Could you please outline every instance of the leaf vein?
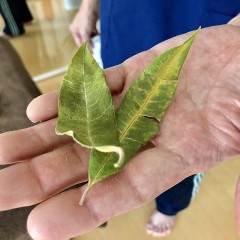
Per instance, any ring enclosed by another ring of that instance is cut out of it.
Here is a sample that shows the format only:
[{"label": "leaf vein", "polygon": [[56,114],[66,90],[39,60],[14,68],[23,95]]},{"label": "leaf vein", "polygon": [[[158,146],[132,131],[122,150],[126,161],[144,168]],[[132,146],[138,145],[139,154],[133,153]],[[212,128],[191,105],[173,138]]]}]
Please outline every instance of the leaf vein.
[{"label": "leaf vein", "polygon": [[101,118],[102,117],[103,117],[112,105],[110,104],[101,115],[95,118],[90,120],[90,121],[94,121]]}]

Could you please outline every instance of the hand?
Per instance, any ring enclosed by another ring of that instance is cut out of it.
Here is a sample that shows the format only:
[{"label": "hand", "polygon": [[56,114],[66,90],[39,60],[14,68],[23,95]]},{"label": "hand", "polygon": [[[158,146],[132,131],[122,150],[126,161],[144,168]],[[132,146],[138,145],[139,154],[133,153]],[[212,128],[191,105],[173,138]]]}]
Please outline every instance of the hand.
[{"label": "hand", "polygon": [[82,2],[82,3],[78,13],[77,13],[70,26],[70,31],[73,37],[75,42],[78,47],[83,43],[90,39],[92,37],[98,34],[97,27],[96,29],[96,24],[98,17],[98,1],[94,0],[86,0]]},{"label": "hand", "polygon": [[[15,208],[35,204],[47,199],[33,210],[28,219],[28,229],[32,238],[40,240],[58,240],[65,239],[82,234],[101,224],[112,217],[128,211],[152,200],[158,195],[188,176],[203,171],[230,156],[240,154],[240,29],[232,26],[219,26],[201,30],[191,50],[180,76],[180,85],[172,103],[166,113],[159,133],[152,141],[153,145],[151,149],[144,150],[132,159],[123,171],[95,185],[89,192],[82,207],[78,203],[85,186],[59,193],[70,186],[87,180],[87,172],[89,151],[74,143],[68,137],[55,136],[54,129],[56,124],[58,92],[44,95],[34,100],[27,109],[28,117],[33,121],[45,121],[33,127],[0,135],[0,163],[5,164],[21,162],[0,171],[0,210]],[[159,45],[128,60],[121,65],[108,69],[104,71],[113,94],[116,107],[120,104],[126,91],[130,85],[149,62],[155,57],[170,48],[183,42],[189,34],[176,37]],[[235,195],[239,198],[240,187]]]}]

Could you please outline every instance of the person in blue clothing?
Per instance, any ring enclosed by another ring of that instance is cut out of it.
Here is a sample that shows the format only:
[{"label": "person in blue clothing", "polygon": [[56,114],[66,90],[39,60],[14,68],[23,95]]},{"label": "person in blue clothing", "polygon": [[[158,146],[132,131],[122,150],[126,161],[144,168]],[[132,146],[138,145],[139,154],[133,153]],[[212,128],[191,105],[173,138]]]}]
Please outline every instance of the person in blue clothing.
[{"label": "person in blue clothing", "polygon": [[[149,1],[141,0],[137,1],[127,0],[122,1],[106,0],[102,0],[99,2],[95,0],[83,0],[82,4],[70,27],[70,30],[75,41],[78,46],[89,39],[94,35],[98,33],[96,27],[96,22],[100,15],[101,25],[101,56],[104,68],[108,68],[121,63],[130,57],[138,53],[146,50],[161,42],[173,37],[196,29],[200,26],[203,28],[210,26],[225,24],[237,15],[240,11],[240,0],[223,0],[219,1],[213,0],[186,1],[168,0],[164,1],[154,0]],[[198,182],[202,175],[194,175],[187,178],[175,186],[165,192],[156,198],[156,210],[150,218],[147,225],[147,232],[154,236],[164,236],[170,233],[173,227],[177,213],[186,208],[189,204],[196,189],[194,182]]]}]

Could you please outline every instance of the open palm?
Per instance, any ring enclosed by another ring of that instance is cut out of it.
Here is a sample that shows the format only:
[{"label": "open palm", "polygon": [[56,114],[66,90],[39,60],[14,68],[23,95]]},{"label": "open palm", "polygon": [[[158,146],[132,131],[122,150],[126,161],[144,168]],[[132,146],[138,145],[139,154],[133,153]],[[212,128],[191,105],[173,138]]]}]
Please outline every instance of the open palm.
[{"label": "open palm", "polygon": [[[206,169],[229,157],[240,153],[240,28],[228,26],[220,26],[201,30],[182,70],[180,77],[180,85],[172,103],[166,113],[161,125],[161,130],[153,140],[151,145],[133,158],[123,171],[95,185],[89,193],[82,207],[78,203],[85,186],[59,193],[70,186],[87,180],[87,174],[89,150],[82,148],[67,137],[56,136],[55,131],[57,111],[57,92],[44,95],[34,100],[28,108],[28,115],[31,121],[44,121],[31,128],[0,135],[0,163],[5,164],[21,162],[0,171],[0,210],[4,210],[34,204],[48,199],[36,207],[30,215],[28,221],[28,228],[31,235],[34,239],[45,240],[57,240],[66,239],[83,233],[101,224],[113,216],[123,213],[153,199],[158,195],[188,176]],[[106,70],[105,73],[114,98],[115,106],[119,106],[128,88],[151,60],[168,49],[183,42],[189,35],[182,35],[158,45],[152,49],[135,56],[120,65]]]}]

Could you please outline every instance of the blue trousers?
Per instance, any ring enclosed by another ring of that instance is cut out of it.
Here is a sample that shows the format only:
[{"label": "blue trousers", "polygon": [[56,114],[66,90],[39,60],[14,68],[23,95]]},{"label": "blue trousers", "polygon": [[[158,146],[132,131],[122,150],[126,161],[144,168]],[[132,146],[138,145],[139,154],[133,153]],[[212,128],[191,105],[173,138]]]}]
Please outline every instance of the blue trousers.
[{"label": "blue trousers", "polygon": [[177,214],[180,211],[186,208],[189,204],[192,198],[192,194],[194,183],[193,179],[195,175],[193,175],[185,179],[173,187],[163,193],[156,198],[156,207],[158,211],[164,214],[169,216],[173,216]]}]

